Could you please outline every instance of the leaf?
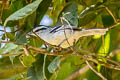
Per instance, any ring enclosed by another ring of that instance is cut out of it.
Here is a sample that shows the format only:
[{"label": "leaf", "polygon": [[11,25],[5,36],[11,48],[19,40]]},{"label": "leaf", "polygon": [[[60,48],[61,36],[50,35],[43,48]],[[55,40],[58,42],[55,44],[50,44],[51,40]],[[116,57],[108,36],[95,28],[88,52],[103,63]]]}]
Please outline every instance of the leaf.
[{"label": "leaf", "polygon": [[27,76],[32,78],[28,79],[30,80],[44,80],[43,71],[43,65],[44,59],[44,55],[38,55],[36,60],[37,61],[33,63],[33,66],[28,69]]},{"label": "leaf", "polygon": [[[98,54],[102,56],[107,56],[110,50],[110,45],[111,47],[110,42],[111,44],[111,39],[110,32],[109,32],[105,35],[104,42],[103,41],[104,45],[102,44],[101,44],[98,50]],[[102,15],[102,20],[104,27],[106,27],[112,25],[114,21],[113,20],[111,16],[105,15],[103,17]],[[101,67],[100,63],[97,67],[98,71],[102,70],[101,69]],[[103,59],[98,59],[101,61],[105,62],[105,60]],[[107,21],[106,22],[106,20],[107,20]]]},{"label": "leaf", "polygon": [[[106,56],[108,53],[110,49],[110,33],[108,32],[105,37],[105,39],[103,43],[105,44],[103,45],[101,45],[98,51],[98,54],[102,56]],[[102,70],[101,69],[101,67],[100,63],[97,67],[98,71]],[[105,60],[103,59],[98,59],[101,61],[105,62]]]},{"label": "leaf", "polygon": [[17,48],[19,46],[12,43],[9,43],[7,44],[1,49],[0,50],[0,54],[8,53],[8,52],[12,51],[12,50]]},{"label": "leaf", "polygon": [[[69,25],[76,26],[78,25],[78,8],[76,3],[72,2],[72,3],[67,4],[61,12],[58,18],[58,21],[56,25],[61,25],[62,24],[60,18],[61,17],[63,17],[67,20],[69,20],[67,21],[71,24]],[[67,22],[63,20],[64,21],[63,24],[67,24],[69,23],[65,23]]]},{"label": "leaf", "polygon": [[[20,45],[14,49],[13,49],[8,53],[11,54],[17,54],[23,47],[23,45]],[[9,56],[11,62],[13,65],[13,61],[15,57],[16,56]]]},{"label": "leaf", "polygon": [[57,76],[57,79],[55,80],[63,80],[68,76],[71,74],[74,69],[73,70],[74,67],[70,65],[72,65],[71,62],[67,62],[62,65],[60,70]]},{"label": "leaf", "polygon": [[27,42],[25,31],[24,33],[19,31],[18,31],[16,35],[16,39],[15,42],[21,44],[23,44]]},{"label": "leaf", "polygon": [[18,74],[25,72],[27,69],[24,67],[20,65],[14,65],[14,67],[9,65],[6,66],[8,67],[4,69],[0,69],[0,79],[3,80],[8,80],[8,78],[12,77]]},{"label": "leaf", "polygon": [[84,26],[89,23],[94,19],[96,18],[97,14],[98,13],[92,12],[88,12],[90,13],[85,13],[87,14],[81,17],[79,17],[79,26]]},{"label": "leaf", "polygon": [[32,66],[32,63],[35,62],[35,58],[31,55],[28,56],[24,55],[22,59],[25,66],[29,67]]},{"label": "leaf", "polygon": [[104,43],[104,47],[103,45],[101,45],[99,51],[98,49],[98,53],[102,55],[103,56],[105,56],[105,53],[107,55],[109,51],[110,47],[110,33],[108,32],[105,37]]},{"label": "leaf", "polygon": [[11,15],[5,20],[4,25],[5,27],[8,21],[13,21],[17,20],[22,19],[33,13],[38,7],[42,0],[37,0],[33,2],[34,3],[29,4],[23,8],[17,11]]},{"label": "leaf", "polygon": [[92,21],[101,13],[103,9],[102,8],[98,8],[102,3],[99,2],[94,5],[90,5],[92,6],[88,7],[80,13],[79,18],[79,26],[84,26]]},{"label": "leaf", "polygon": [[[8,43],[0,50],[0,54],[6,54],[4,53],[12,54],[16,54],[24,47],[21,45],[17,45],[13,43]],[[13,65],[13,61],[15,57],[16,56],[9,56],[11,62]]]},{"label": "leaf", "polygon": [[60,64],[60,59],[59,61],[60,57],[56,57],[49,65],[48,67],[48,71],[51,73],[55,73],[58,68]]},{"label": "leaf", "polygon": [[13,13],[23,7],[23,3],[25,3],[25,0],[13,0],[15,1],[12,0],[10,5],[8,9],[7,10],[3,10],[2,21],[4,22],[7,17],[8,17]]},{"label": "leaf", "polygon": [[[62,61],[61,65],[59,62],[61,61],[57,60],[56,61],[56,62],[59,61],[56,65],[54,62],[53,65],[54,63],[56,68],[57,67],[59,66],[59,67],[58,71],[53,74],[50,79],[51,80],[63,80],[73,73],[78,67],[75,65],[79,65],[83,62],[80,58],[80,56],[70,56],[66,57],[67,58],[63,61]],[[51,66],[51,67],[54,72],[54,66]],[[59,59],[59,57],[54,58],[57,59]],[[57,65],[58,63],[59,65]],[[49,69],[50,69],[50,68],[49,67]]]},{"label": "leaf", "polygon": [[114,25],[114,21],[112,17],[113,16],[108,15],[102,15],[102,20],[104,27],[107,27],[112,25],[113,23]]}]

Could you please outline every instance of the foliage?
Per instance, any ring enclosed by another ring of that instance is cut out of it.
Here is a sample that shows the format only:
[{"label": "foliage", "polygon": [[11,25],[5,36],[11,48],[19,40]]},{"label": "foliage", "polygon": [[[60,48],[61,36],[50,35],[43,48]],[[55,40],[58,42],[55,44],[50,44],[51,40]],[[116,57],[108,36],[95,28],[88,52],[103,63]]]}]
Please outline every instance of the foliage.
[{"label": "foliage", "polygon": [[[119,22],[120,16],[120,1],[118,0],[1,0],[0,3],[0,24],[4,28],[3,30],[0,26],[0,56],[1,54],[0,63],[0,79],[17,80],[70,80],[74,79],[75,80],[81,80],[85,79],[92,80],[99,80],[103,79],[114,80],[120,80],[119,73],[120,75],[119,69],[120,71],[120,62],[119,64],[120,58],[120,24],[120,20]],[[65,49],[58,50],[55,48],[49,45],[43,49],[43,45],[48,45],[38,37],[28,37],[27,32],[28,32],[34,27],[40,24],[41,21],[44,15],[48,15],[53,21],[52,27],[53,26],[67,24],[68,24],[64,19],[62,24],[61,19],[61,18],[65,18],[72,26],[76,26],[79,28],[87,28],[85,29],[94,28],[108,28],[109,30],[106,34],[105,36],[98,36],[98,35],[87,37],[82,37],[73,47],[74,51],[69,48]],[[6,28],[10,28],[11,32],[7,32]],[[91,66],[93,68],[88,68]]]}]

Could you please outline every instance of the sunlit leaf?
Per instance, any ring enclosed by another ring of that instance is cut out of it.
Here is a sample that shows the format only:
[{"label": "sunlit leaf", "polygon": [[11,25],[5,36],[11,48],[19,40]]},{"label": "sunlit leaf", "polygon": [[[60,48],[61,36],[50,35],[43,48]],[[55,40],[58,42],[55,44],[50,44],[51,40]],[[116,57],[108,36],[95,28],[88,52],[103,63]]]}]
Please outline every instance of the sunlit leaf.
[{"label": "sunlit leaf", "polygon": [[107,55],[108,51],[109,53],[110,43],[110,33],[108,32],[105,37],[105,39],[103,43],[105,44],[103,45],[101,45],[100,50],[99,48],[98,53],[103,55],[103,56]]},{"label": "sunlit leaf", "polygon": [[[103,45],[101,45],[98,51],[98,54],[102,56],[104,56],[108,55],[108,54],[110,47],[110,34],[109,31],[105,37],[105,39],[103,43],[105,44]],[[100,63],[97,67],[98,71],[100,71],[101,67]],[[105,63],[105,60],[103,59],[99,59],[100,61],[104,61]]]},{"label": "sunlit leaf", "polygon": [[33,13],[38,7],[39,5],[42,0],[37,0],[33,2],[34,3],[29,4],[23,8],[17,11],[11,15],[5,20],[4,25],[5,27],[8,21],[13,21],[17,20],[22,19]]},{"label": "sunlit leaf", "polygon": [[19,46],[14,44],[14,43],[10,43],[6,44],[1,50],[0,48],[0,54],[8,53],[8,52],[12,51],[12,50],[17,48]]},{"label": "sunlit leaf", "polygon": [[22,59],[23,60],[23,64],[28,67],[32,66],[32,64],[35,60],[35,58],[31,55],[28,56],[24,55]]}]

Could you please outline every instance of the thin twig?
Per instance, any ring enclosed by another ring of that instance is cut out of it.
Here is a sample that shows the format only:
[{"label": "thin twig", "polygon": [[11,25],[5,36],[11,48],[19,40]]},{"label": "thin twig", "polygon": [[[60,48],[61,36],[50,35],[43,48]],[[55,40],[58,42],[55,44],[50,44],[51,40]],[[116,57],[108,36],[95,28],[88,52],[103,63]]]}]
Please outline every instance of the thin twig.
[{"label": "thin twig", "polygon": [[116,27],[116,26],[120,25],[120,22],[117,22],[117,23],[109,27],[109,29]]},{"label": "thin twig", "polygon": [[112,17],[115,23],[115,24],[109,27],[109,29],[113,28],[119,25],[120,25],[120,21],[119,23],[117,20],[111,11],[112,10],[108,10],[110,9],[106,6],[103,7],[106,9],[106,10]]},{"label": "thin twig", "polygon": [[117,62],[108,58],[109,57],[102,56],[96,55],[98,54],[94,54],[92,55],[98,57],[96,58],[101,58],[105,59],[105,60],[110,62],[116,65],[120,66],[120,63]]},{"label": "thin twig", "polygon": [[22,59],[22,56],[20,56],[19,59],[21,63],[24,67],[27,67],[24,63]]},{"label": "thin twig", "polygon": [[47,55],[44,55],[44,59],[43,66],[43,72],[44,80],[47,80],[46,73],[45,75],[45,71],[46,59]]},{"label": "thin twig", "polygon": [[102,38],[102,45],[104,54],[105,56],[105,50],[106,52],[105,47],[105,40],[103,39],[105,39],[103,35]]},{"label": "thin twig", "polygon": [[74,49],[72,48],[71,47],[71,46],[68,40],[65,30],[65,26],[63,24],[64,29],[64,33],[66,40],[69,45],[71,49],[72,50]]},{"label": "thin twig", "polygon": [[117,54],[119,54],[120,52],[120,48],[117,49],[112,51],[109,55],[108,57],[107,55],[108,58],[113,57]]},{"label": "thin twig", "polygon": [[107,80],[102,74],[98,72],[90,65],[88,61],[85,61],[86,63],[93,72],[94,72],[100,77],[104,80]]},{"label": "thin twig", "polygon": [[[92,57],[94,56],[90,55],[86,55],[79,53],[73,52],[70,50],[63,53],[61,53],[49,52],[43,49],[30,47],[28,48],[36,51],[38,51],[42,54],[45,54],[55,56],[64,56],[68,55],[75,56],[81,56],[82,59],[85,60],[91,61],[97,64],[101,64],[103,66],[111,69],[120,70],[120,66],[115,65],[106,63],[101,61],[99,61],[96,59]],[[105,58],[104,57],[104,59],[105,59]]]},{"label": "thin twig", "polygon": [[110,62],[119,66],[120,66],[120,63],[116,62],[117,61],[112,60],[108,57],[106,56],[102,56],[95,53],[92,53],[88,51],[83,49],[78,49],[80,50],[84,53],[89,54],[87,55],[93,56],[98,58],[102,58]]},{"label": "thin twig", "polygon": [[29,56],[29,54],[26,48],[23,48],[24,52],[26,56]]},{"label": "thin twig", "polygon": [[0,43],[9,43],[6,41],[0,41]]},{"label": "thin twig", "polygon": [[[65,17],[61,17],[62,20],[66,21],[70,28],[71,28],[73,34],[73,29],[69,22]],[[63,22],[62,23],[63,25]]]},{"label": "thin twig", "polygon": [[17,56],[24,53],[25,52],[20,52],[16,54],[0,54],[0,55],[4,57],[13,56]]},{"label": "thin twig", "polygon": [[49,55],[56,56],[63,56],[71,54],[72,51],[70,50],[64,51],[64,53],[62,53],[50,52],[45,49],[38,48],[30,46],[29,45],[28,49],[38,52],[41,54]]},{"label": "thin twig", "polygon": [[105,7],[106,11],[111,15],[115,23],[117,23],[117,20],[111,11],[112,10],[108,10],[110,9],[106,6]]},{"label": "thin twig", "polygon": [[[71,47],[71,46],[68,40],[65,30],[66,30],[64,25],[61,27],[64,27],[64,34],[67,42],[71,49],[72,50],[74,49],[72,48]],[[61,21],[63,25],[63,20],[64,20],[61,16]]]},{"label": "thin twig", "polygon": [[94,63],[99,64],[103,66],[111,69],[120,70],[120,66],[115,65],[106,63],[104,62],[99,61],[95,59],[91,56],[89,55],[85,55],[77,53],[75,55],[73,54],[71,55],[76,56],[82,56],[82,59],[94,62]]}]

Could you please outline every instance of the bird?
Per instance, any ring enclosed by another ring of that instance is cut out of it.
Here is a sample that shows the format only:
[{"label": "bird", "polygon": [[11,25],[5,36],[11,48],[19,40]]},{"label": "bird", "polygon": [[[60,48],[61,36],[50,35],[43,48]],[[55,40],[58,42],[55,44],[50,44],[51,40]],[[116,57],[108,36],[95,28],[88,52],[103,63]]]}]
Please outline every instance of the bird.
[{"label": "bird", "polygon": [[52,45],[57,46],[63,48],[67,48],[73,46],[75,42],[77,42],[79,39],[80,38],[84,36],[100,35],[105,35],[108,30],[108,28],[102,29],[103,28],[89,29],[82,29],[75,27],[77,26],[65,25],[56,26],[52,27],[43,25],[40,25],[36,27],[32,29],[33,30],[27,33],[30,35],[37,36],[39,37],[44,41]]}]

